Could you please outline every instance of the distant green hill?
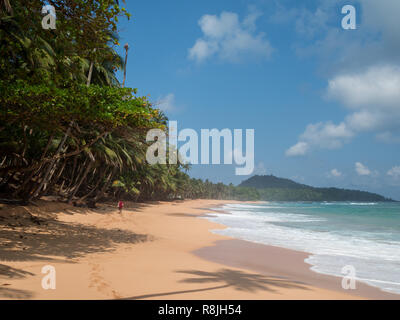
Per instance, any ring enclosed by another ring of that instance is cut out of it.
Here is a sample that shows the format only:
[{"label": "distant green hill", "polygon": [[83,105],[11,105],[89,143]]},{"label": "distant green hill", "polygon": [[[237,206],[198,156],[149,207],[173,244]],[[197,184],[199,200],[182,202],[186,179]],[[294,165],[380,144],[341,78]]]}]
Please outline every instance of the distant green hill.
[{"label": "distant green hill", "polygon": [[344,201],[367,202],[383,202],[394,201],[377,194],[363,191],[334,188],[319,188],[297,183],[297,182],[288,179],[276,177],[272,175],[267,176],[267,175],[262,176],[256,175],[242,182],[239,186],[241,187],[256,188],[260,195],[260,200],[273,201]]}]

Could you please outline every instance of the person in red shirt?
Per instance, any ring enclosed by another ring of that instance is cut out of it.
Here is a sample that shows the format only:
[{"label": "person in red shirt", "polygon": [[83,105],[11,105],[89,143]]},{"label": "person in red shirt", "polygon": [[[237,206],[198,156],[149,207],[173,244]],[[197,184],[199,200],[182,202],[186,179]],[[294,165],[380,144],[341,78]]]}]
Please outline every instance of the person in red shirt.
[{"label": "person in red shirt", "polygon": [[122,213],[122,208],[123,210],[124,205],[123,201],[119,201],[118,204],[118,208],[120,213]]}]

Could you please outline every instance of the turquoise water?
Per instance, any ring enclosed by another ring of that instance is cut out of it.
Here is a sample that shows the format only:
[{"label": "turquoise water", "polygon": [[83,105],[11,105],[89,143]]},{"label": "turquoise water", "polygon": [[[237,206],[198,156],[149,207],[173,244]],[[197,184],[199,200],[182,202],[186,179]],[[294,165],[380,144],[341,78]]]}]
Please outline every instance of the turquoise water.
[{"label": "turquoise water", "polygon": [[214,231],[223,234],[250,241],[304,251],[311,253],[306,262],[312,265],[311,269],[317,272],[343,277],[342,268],[348,265],[354,266],[358,280],[380,288],[385,291],[400,294],[400,203],[379,203],[324,202],[320,203],[276,203],[236,204],[226,205],[218,210],[228,211],[232,214],[217,214],[209,220],[226,225],[227,229]]}]

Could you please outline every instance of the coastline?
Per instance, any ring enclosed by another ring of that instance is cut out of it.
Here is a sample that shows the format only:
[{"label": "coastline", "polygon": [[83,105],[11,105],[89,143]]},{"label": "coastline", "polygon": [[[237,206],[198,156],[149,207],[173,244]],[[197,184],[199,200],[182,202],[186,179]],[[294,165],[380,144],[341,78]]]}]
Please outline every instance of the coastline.
[{"label": "coastline", "polygon": [[[400,295],[382,290],[379,288],[358,280],[356,282],[356,288],[346,290],[341,287],[342,277],[321,273],[311,269],[313,265],[305,261],[312,253],[245,240],[232,237],[227,240],[218,240],[211,246],[198,249],[193,253],[198,256],[211,261],[220,263],[235,267],[240,267],[264,274],[281,277],[287,279],[294,279],[313,286],[343,293],[347,293],[362,298],[377,300],[400,300]],[[220,214],[231,214],[230,212],[222,210],[210,210]],[[227,228],[225,225],[221,224],[222,228]],[[245,203],[253,203],[251,202],[242,202]]]},{"label": "coastline", "polygon": [[[310,269],[313,267],[304,261],[311,255],[305,252],[246,241],[247,240],[233,239],[231,240],[221,240],[216,242],[213,246],[199,249],[194,252],[198,256],[211,261],[225,264],[229,266],[242,268],[263,274],[279,277],[286,279],[296,279],[296,281],[319,288],[336,291],[342,293],[347,293],[362,298],[378,300],[399,300],[400,296],[395,294],[389,293],[359,281],[356,281],[356,289],[352,290],[346,290],[342,289],[341,284],[342,278],[316,272]],[[240,255],[236,254],[240,251]]]},{"label": "coastline", "polygon": [[[121,216],[111,204],[101,204],[98,209],[78,208],[58,203],[40,202],[39,207],[1,208],[0,215],[20,215],[25,210],[45,221],[41,226],[26,225],[10,227],[6,223],[1,224],[0,236],[5,245],[0,248],[0,299],[203,299],[207,300],[238,299],[400,299],[397,295],[386,293],[376,288],[357,282],[357,290],[346,291],[340,288],[341,279],[312,272],[304,260],[309,254],[291,250],[252,243],[212,233],[211,229],[226,228],[203,218],[216,206],[231,203],[243,203],[236,201],[200,200],[181,201],[138,204],[129,202]],[[40,271],[45,264],[54,266],[57,273],[57,290],[44,290],[41,286],[43,275]]]}]

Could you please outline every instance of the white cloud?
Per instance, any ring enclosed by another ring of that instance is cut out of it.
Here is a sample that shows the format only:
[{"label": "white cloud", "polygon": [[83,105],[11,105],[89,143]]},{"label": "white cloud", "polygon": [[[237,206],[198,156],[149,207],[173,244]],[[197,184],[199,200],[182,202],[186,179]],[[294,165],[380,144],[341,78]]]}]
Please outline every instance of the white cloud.
[{"label": "white cloud", "polygon": [[355,165],[355,169],[358,175],[363,176],[367,176],[371,175],[371,172],[368,167],[367,167],[361,163],[360,162],[356,162]]},{"label": "white cloud", "polygon": [[390,169],[387,173],[387,175],[388,175],[396,179],[399,178],[400,178],[400,166],[394,166],[394,167]]},{"label": "white cloud", "polygon": [[398,26],[398,18],[400,14],[400,2],[396,0],[357,0],[357,30],[353,32],[344,32],[340,25],[342,15],[338,15],[338,8],[343,6],[343,0],[316,0],[317,8],[313,10],[303,9],[296,9],[292,20],[303,39],[295,44],[298,53],[315,56],[323,62],[322,68],[332,73],[347,73],[351,70],[359,70],[377,63],[399,65],[400,57],[396,54],[400,49],[400,30]]},{"label": "white cloud", "polygon": [[352,108],[370,108],[374,110],[378,108],[386,110],[399,109],[400,93],[400,68],[396,66],[388,65],[384,66],[372,66],[365,71],[348,74],[341,74],[328,81],[328,95],[340,101],[344,104]]},{"label": "white cloud", "polygon": [[228,12],[221,12],[220,16],[214,15],[203,15],[198,22],[203,34],[202,38],[197,39],[193,47],[189,49],[188,58],[199,62],[216,55],[223,60],[234,62],[241,60],[244,56],[248,57],[249,55],[264,58],[269,58],[273,50],[269,42],[266,38],[264,33],[260,32],[257,33],[255,23],[261,13],[252,7],[249,14],[241,21],[236,13]]},{"label": "white cloud", "polygon": [[304,142],[298,142],[298,143],[294,145],[287,150],[286,151],[286,155],[289,156],[298,156],[305,155],[307,152],[309,148],[309,147],[308,143]]},{"label": "white cloud", "polygon": [[313,148],[336,149],[341,147],[343,143],[347,141],[352,137],[354,133],[349,129],[347,125],[343,122],[338,125],[336,125],[330,122],[321,122],[314,124],[309,124],[303,134],[300,135],[299,142],[287,150],[286,153],[287,156],[300,156],[304,155]]},{"label": "white cloud", "polygon": [[[354,112],[349,113],[341,123],[337,125],[330,122],[313,124],[309,124],[306,128],[305,132],[299,137],[300,142],[306,142],[309,146],[308,151],[315,147],[330,149],[340,148],[346,142],[356,135],[365,132],[374,132],[380,141],[390,142],[394,143],[399,141],[395,136],[392,131],[396,131],[400,125],[400,68],[392,66],[374,66],[362,72],[338,75],[329,81],[327,91],[328,97],[338,100]],[[304,155],[304,153],[296,155]]]},{"label": "white cloud", "polygon": [[172,93],[170,93],[163,97],[157,102],[155,104],[160,110],[164,111],[168,111],[168,112],[172,111],[176,109],[175,104],[175,95]]},{"label": "white cloud", "polygon": [[338,126],[330,122],[321,122],[316,124],[309,124],[306,128],[305,132],[300,136],[300,139],[309,143],[310,144],[319,146],[323,148],[331,149],[335,149],[341,147],[343,139],[351,138],[353,135],[352,131],[348,129],[345,123],[341,122]]},{"label": "white cloud", "polygon": [[336,177],[341,177],[342,175],[342,173],[338,170],[335,168],[336,169],[333,169],[330,171],[330,175]]},{"label": "white cloud", "polygon": [[[307,148],[302,148],[306,152],[299,152],[294,155],[304,155],[317,148],[339,148],[353,137],[365,132],[375,133],[377,140],[387,143],[400,143],[400,137],[398,129],[400,125],[400,57],[398,53],[400,49],[400,30],[398,24],[400,13],[400,0],[357,0],[357,30],[353,32],[346,32],[340,26],[340,16],[337,9],[343,5],[342,0],[316,0],[317,7],[311,10],[304,8],[285,8],[280,3],[276,5],[277,13],[272,17],[272,21],[278,23],[292,23],[296,28],[299,37],[293,46],[299,55],[306,57],[311,57],[319,62],[320,73],[327,75],[327,83],[326,96],[339,102],[349,110],[347,116],[338,124],[352,135],[330,139],[330,134],[325,134],[324,125],[310,124],[299,138],[300,145],[307,144]],[[304,137],[309,130],[309,126],[317,126],[312,134],[316,138]]]},{"label": "white cloud", "polygon": [[189,51],[189,58],[194,59],[192,60],[202,61],[204,60],[218,51],[218,47],[217,43],[213,42],[209,42],[205,40],[201,39],[197,39],[195,44]]},{"label": "white cloud", "polygon": [[346,116],[345,122],[347,123],[348,127],[355,131],[360,132],[365,131],[369,131],[381,128],[384,128],[385,122],[385,117],[382,113],[378,112],[373,112],[366,110],[361,110],[363,111],[356,112]]},{"label": "white cloud", "polygon": [[368,68],[364,71],[350,74],[345,74],[339,75],[330,80],[327,91],[329,97],[336,99],[341,102],[349,108],[355,111],[347,116],[345,120],[347,126],[352,130],[356,132],[371,131],[382,137],[383,132],[387,136],[392,134],[391,130],[400,127],[400,67],[387,65],[385,66],[373,66]]}]

